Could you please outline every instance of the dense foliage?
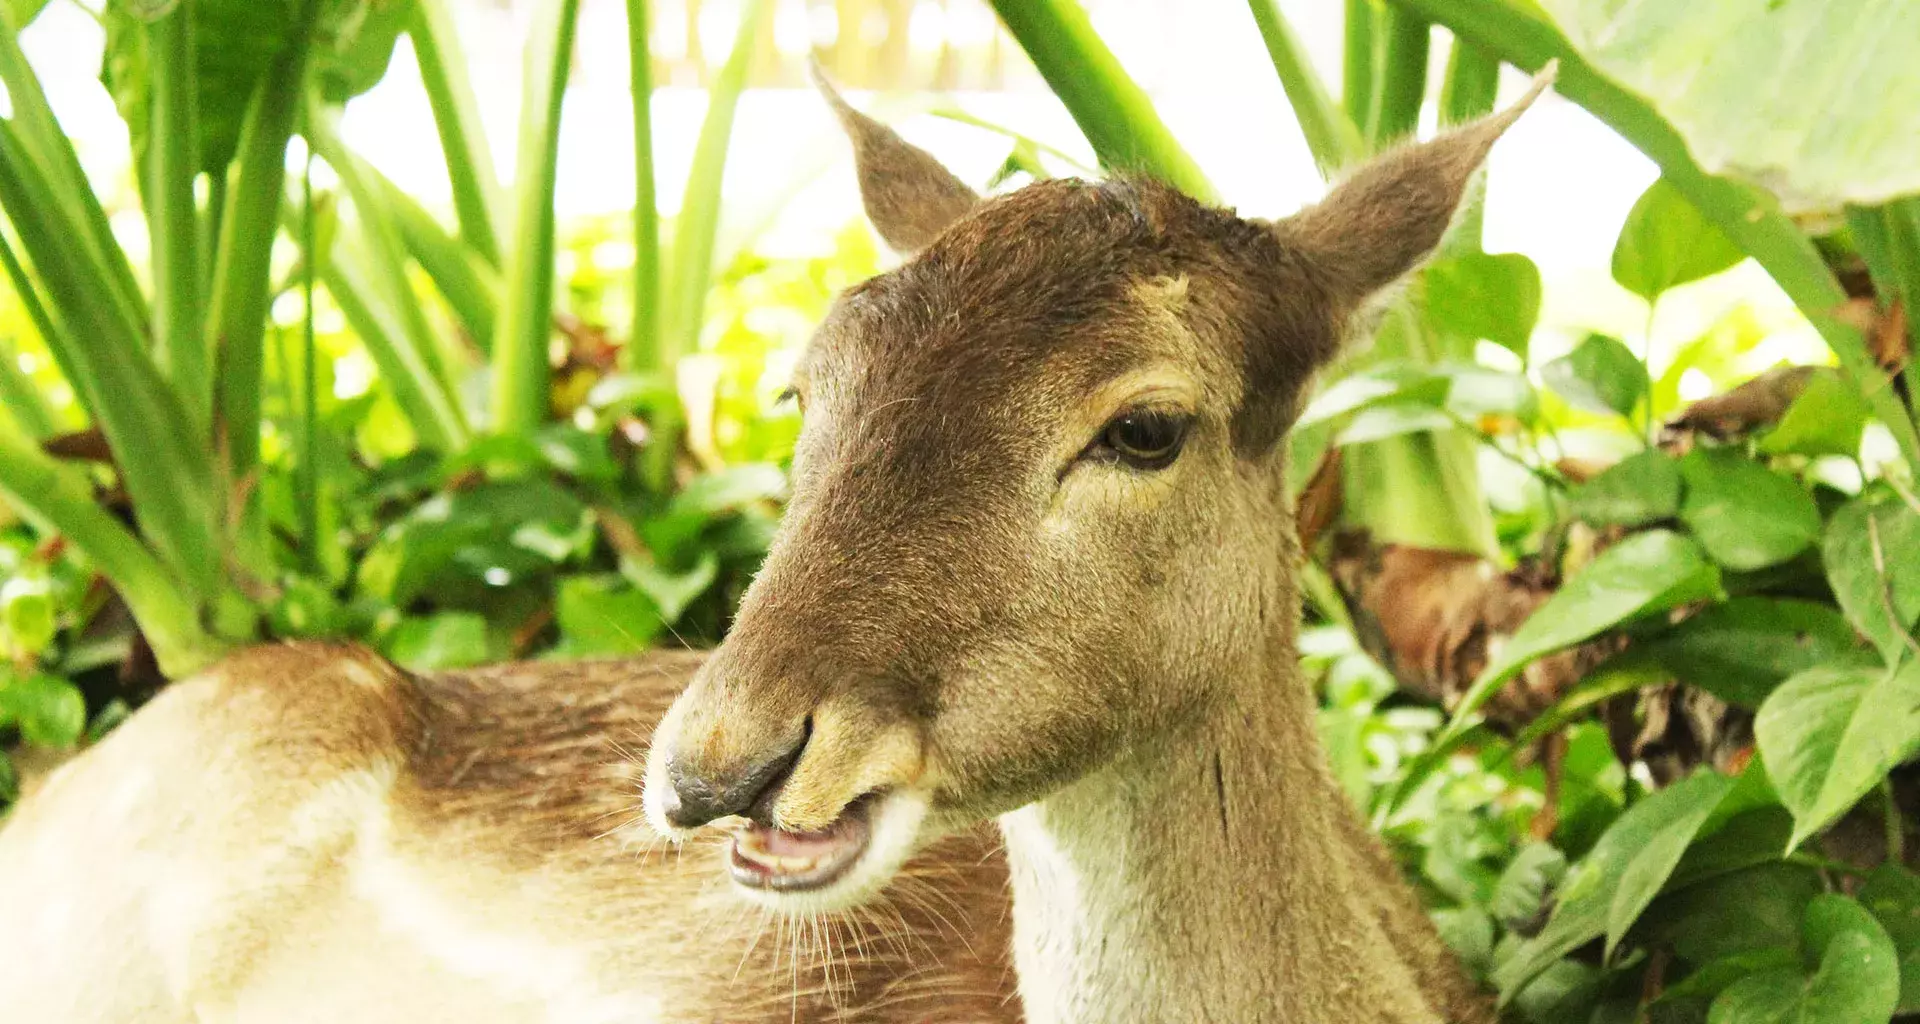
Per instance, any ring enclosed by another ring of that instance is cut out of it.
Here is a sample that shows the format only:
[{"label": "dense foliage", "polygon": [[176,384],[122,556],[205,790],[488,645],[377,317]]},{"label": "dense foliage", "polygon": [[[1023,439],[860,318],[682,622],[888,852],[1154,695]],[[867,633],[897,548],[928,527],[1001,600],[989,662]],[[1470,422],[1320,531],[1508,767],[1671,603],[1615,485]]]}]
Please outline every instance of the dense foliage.
[{"label": "dense foliage", "polygon": [[[1919,323],[1903,313],[1920,285],[1920,206],[1910,174],[1910,34],[1888,29],[1843,60],[1820,47],[1777,45],[1829,24],[1913,17],[1874,0],[1665,6],[1578,0],[1348,0],[1344,81],[1321,84],[1272,0],[1249,8],[1316,158],[1335,169],[1387,146],[1420,123],[1434,23],[1451,31],[1439,119],[1455,123],[1493,108],[1500,67],[1560,62],[1560,88],[1646,152],[1663,172],[1627,218],[1611,256],[1614,280],[1646,303],[1648,331],[1534,353],[1543,282],[1526,255],[1484,252],[1474,208],[1381,320],[1376,339],[1324,384],[1295,431],[1311,624],[1302,640],[1336,773],[1415,878],[1446,938],[1519,1020],[1873,1023],[1920,1010],[1920,877],[1912,872],[1920,718],[1920,443],[1905,369]],[[152,247],[123,251],[14,40],[40,4],[8,3],[0,17],[0,67],[13,112],[0,123],[0,259],[13,290],[1,319],[0,440],[0,647],[0,723],[19,754],[89,743],[165,682],[241,642],[351,636],[419,669],[713,642],[767,546],[799,415],[775,401],[793,350],[835,292],[877,268],[868,233],[850,226],[832,257],[776,260],[716,251],[719,188],[732,110],[771,3],[746,4],[676,224],[655,217],[645,102],[636,105],[642,173],[633,224],[552,222],[554,140],[577,0],[540,0],[512,196],[498,195],[445,0],[186,0],[170,5],[111,0],[105,82],[130,125]],[[1211,187],[1071,0],[1006,0],[995,7],[1111,168],[1156,173],[1201,196]],[[348,150],[332,128],[340,103],[379,80],[399,33],[410,35],[442,134],[457,219],[447,228]],[[1751,259],[1775,279],[1835,358],[1734,380],[1735,367],[1784,329],[1735,306],[1664,363],[1649,363],[1651,323],[1674,292]],[[1804,86],[1866,74],[1885,95],[1830,119]],[[1750,97],[1821,140],[1785,152]],[[283,171],[300,144],[332,170],[333,189]],[[1016,138],[1009,172],[1044,175],[1036,142]],[[1689,373],[1730,387],[1691,405],[1679,398]],[[1677,76],[1701,38],[1721,42],[1705,72]],[[0,754],[0,800],[16,784]]]}]

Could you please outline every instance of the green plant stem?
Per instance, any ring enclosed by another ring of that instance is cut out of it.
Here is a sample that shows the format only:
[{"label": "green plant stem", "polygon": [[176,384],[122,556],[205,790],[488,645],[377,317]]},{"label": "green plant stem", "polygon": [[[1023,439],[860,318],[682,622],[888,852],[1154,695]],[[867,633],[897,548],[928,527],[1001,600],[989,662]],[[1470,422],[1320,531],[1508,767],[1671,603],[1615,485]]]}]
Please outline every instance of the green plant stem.
[{"label": "green plant stem", "polygon": [[1376,73],[1376,35],[1374,31],[1378,13],[1377,0],[1346,0],[1342,76],[1342,103],[1349,121],[1357,126],[1367,124],[1371,113]]},{"label": "green plant stem", "polygon": [[1680,134],[1639,97],[1612,83],[1584,61],[1553,25],[1503,0],[1392,0],[1396,6],[1442,23],[1459,36],[1532,73],[1554,58],[1561,62],[1555,90],[1582,106],[1637,147],[1660,167],[1663,177],[1769,272],[1829,345],[1840,364],[1893,435],[1911,473],[1920,477],[1920,433],[1858,330],[1835,315],[1847,296],[1810,241],[1762,192],[1703,172],[1691,157]]},{"label": "green plant stem", "polygon": [[494,212],[498,207],[499,185],[473,91],[467,77],[465,62],[447,0],[415,0],[413,19],[408,28],[445,156],[461,239],[489,265],[499,267],[500,255]]},{"label": "green plant stem", "polygon": [[52,533],[62,535],[104,574],[126,603],[156,655],[163,672],[172,678],[191,673],[216,659],[225,648],[202,628],[194,613],[197,605],[191,590],[174,577],[135,536],[97,504],[91,486],[82,473],[53,461],[32,445],[0,431],[0,491],[11,505]]},{"label": "green plant stem", "polygon": [[702,124],[674,232],[672,254],[665,287],[667,305],[654,362],[659,368],[670,371],[680,357],[698,348],[719,223],[721,189],[738,100],[742,94],[762,30],[773,8],[770,0],[750,0],[744,7],[732,50],[710,89],[708,108]]},{"label": "green plant stem", "polygon": [[423,445],[446,452],[464,446],[471,432],[457,400],[457,390],[438,349],[435,332],[408,277],[399,218],[386,203],[391,191],[371,168],[339,140],[334,124],[335,113],[316,99],[308,104],[306,130],[312,149],[336,171],[355,208],[355,222],[365,242],[356,260],[354,254],[337,255],[332,262],[360,265],[356,290],[368,297],[342,298],[382,310],[382,329],[363,337]]},{"label": "green plant stem", "polygon": [[1468,41],[1455,39],[1449,54],[1447,70],[1440,97],[1440,118],[1443,125],[1462,124],[1490,113],[1496,100],[1498,83],[1499,61],[1492,53]]},{"label": "green plant stem", "polygon": [[224,453],[224,475],[230,486],[243,486],[255,470],[259,456],[260,399],[266,322],[268,314],[272,244],[277,232],[285,186],[285,153],[294,129],[317,7],[317,0],[304,0],[291,41],[273,60],[248,109],[237,153],[237,173],[223,214],[208,315],[208,348],[216,353],[219,397],[214,423],[216,443]]},{"label": "green plant stem", "polygon": [[429,276],[480,351],[490,351],[496,329],[501,283],[498,271],[458,239],[448,233],[429,212],[376,169],[360,161],[364,170],[381,188],[385,208],[398,232],[403,248]]},{"label": "green plant stem", "polygon": [[[55,204],[77,251],[84,254],[84,270],[91,279],[95,303],[106,297],[115,307],[119,317],[134,325],[137,338],[148,337],[147,308],[129,260],[116,241],[104,211],[92,189],[72,145],[58,123],[35,74],[19,46],[11,9],[0,5],[0,83],[4,83],[13,114],[9,120],[19,145],[34,158],[37,174],[47,185],[45,200]],[[52,209],[43,214],[54,217]]]},{"label": "green plant stem", "polygon": [[628,343],[622,353],[628,369],[650,370],[658,365],[661,285],[660,237],[651,122],[651,103],[653,89],[647,0],[627,0],[631,94],[635,155],[634,260],[633,319]]},{"label": "green plant stem", "polygon": [[[40,299],[39,290],[4,233],[0,231],[0,266],[3,266],[9,282],[25,309],[31,322],[66,379],[71,382],[76,381],[78,371],[68,362],[67,355],[74,343],[66,334],[64,325],[57,322]],[[91,411],[90,401],[75,383],[76,396],[83,410]]]},{"label": "green plant stem", "polygon": [[1893,864],[1905,864],[1905,817],[1900,808],[1891,777],[1882,779],[1879,786],[1882,817],[1884,821],[1887,862]]},{"label": "green plant stem", "polygon": [[320,568],[319,533],[318,394],[318,357],[315,326],[315,267],[321,258],[316,241],[316,215],[313,202],[312,173],[313,153],[309,146],[302,174],[301,235],[302,262],[300,279],[303,301],[301,363],[301,386],[298,401],[301,453],[296,462],[295,491],[300,526],[301,556],[308,569],[315,572]]},{"label": "green plant stem", "polygon": [[218,589],[220,561],[214,534],[219,521],[210,457],[176,395],[167,387],[134,325],[123,320],[116,303],[100,301],[97,276],[84,251],[84,240],[68,228],[57,205],[47,198],[35,164],[5,121],[0,121],[0,200],[34,265],[35,276],[48,297],[54,328],[45,338],[81,401],[110,444],[144,534],[197,592],[209,596]]},{"label": "green plant stem", "polygon": [[570,67],[579,0],[540,0],[527,49],[516,174],[513,234],[506,258],[503,305],[491,354],[494,428],[500,434],[527,434],[546,419],[549,403],[548,349],[553,309],[555,237],[554,198],[561,105]]},{"label": "green plant stem", "polygon": [[203,434],[209,423],[212,394],[211,362],[201,321],[199,239],[194,181],[199,160],[195,104],[195,61],[191,24],[192,4],[184,2],[146,26],[152,87],[146,192],[153,283],[154,355],[199,431]]},{"label": "green plant stem", "polygon": [[1300,40],[1282,14],[1276,0],[1248,0],[1249,6],[1281,83],[1316,162],[1323,169],[1344,167],[1358,159],[1364,146],[1357,127],[1331,98],[1308,60]]},{"label": "green plant stem", "polygon": [[991,0],[993,8],[1087,137],[1103,166],[1113,172],[1150,174],[1202,201],[1217,201],[1217,195],[1207,178],[1159,117],[1144,91],[1134,82],[1094,30],[1083,8],[1074,0]]},{"label": "green plant stem", "polygon": [[1417,16],[1402,8],[1386,9],[1379,26],[1384,37],[1383,60],[1367,123],[1367,138],[1375,151],[1415,131],[1425,91],[1430,44],[1430,23],[1426,18]]},{"label": "green plant stem", "polygon": [[15,428],[32,440],[40,442],[57,431],[55,414],[31,379],[19,366],[17,353],[11,344],[0,339],[0,404],[11,417]]}]

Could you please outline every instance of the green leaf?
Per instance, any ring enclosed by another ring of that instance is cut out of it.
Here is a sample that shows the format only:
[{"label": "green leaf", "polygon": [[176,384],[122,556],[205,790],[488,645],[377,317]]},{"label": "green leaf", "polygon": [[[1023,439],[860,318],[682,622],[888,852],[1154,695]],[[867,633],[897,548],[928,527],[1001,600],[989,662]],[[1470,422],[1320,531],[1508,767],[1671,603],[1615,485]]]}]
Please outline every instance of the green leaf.
[{"label": "green leaf", "polygon": [[1920,77],[1914,74],[1912,41],[1920,38],[1920,7],[1905,0],[1727,0],[1711,3],[1625,3],[1618,0],[1541,0],[1574,47],[1607,77],[1643,97],[1685,137],[1688,149],[1706,173],[1744,179],[1776,193],[1789,213],[1835,210],[1843,204],[1870,205],[1920,190],[1920,140],[1894,112],[1920,109]]},{"label": "green leaf", "polygon": [[785,495],[787,483],[785,475],[777,466],[770,463],[747,463],[694,477],[671,502],[670,515],[688,514],[708,518],[758,502],[778,500]]},{"label": "green leaf", "polygon": [[11,760],[4,751],[0,751],[0,806],[16,801],[19,796],[19,779]]},{"label": "green leaf", "polygon": [[[400,28],[410,15],[411,0],[191,0],[196,120],[201,171],[224,173],[237,151],[248,108],[275,57],[296,40],[300,30],[296,10],[301,4],[320,3],[311,60],[330,101],[341,102],[370,88],[384,76]],[[137,166],[143,166],[148,144],[152,78],[142,5],[125,0],[111,0],[101,15],[107,42],[100,76],[128,127]]]},{"label": "green leaf", "polygon": [[1656,660],[1684,682],[1708,691],[1731,703],[1755,709],[1785,678],[1820,665],[1873,664],[1875,657],[1861,646],[1855,633],[1844,617],[1827,605],[1804,601],[1758,597],[1738,597],[1702,610],[1665,633],[1635,645],[1634,651]]},{"label": "green leaf", "polygon": [[1410,434],[1451,429],[1458,424],[1443,410],[1424,405],[1394,402],[1371,405],[1358,411],[1331,443],[1339,447],[1362,444]]},{"label": "green leaf", "polygon": [[1790,844],[1794,847],[1844,813],[1893,768],[1920,747],[1920,660],[1911,660],[1898,670],[1833,667],[1815,667],[1786,680],[1762,703],[1754,723],[1756,742],[1783,803],[1794,813],[1796,828]]},{"label": "green leaf", "polygon": [[1622,341],[1606,335],[1590,334],[1570,354],[1544,364],[1540,370],[1543,381],[1575,407],[1602,414],[1610,412],[1628,417],[1645,395],[1647,387],[1647,372],[1639,359]]},{"label": "green leaf", "polygon": [[1920,1013],[1920,876],[1899,865],[1883,864],[1872,872],[1856,895],[1860,902],[1881,923],[1895,946],[1900,968],[1901,992],[1897,1013]]},{"label": "green leaf", "polygon": [[1695,449],[1681,460],[1680,469],[1685,485],[1679,518],[1710,555],[1723,566],[1736,571],[1752,571],[1780,563],[1802,552],[1818,538],[1821,528],[1820,513],[1810,494],[1795,481],[1776,473],[1730,449]]},{"label": "green leaf", "polygon": [[487,662],[491,654],[486,620],[480,615],[467,612],[442,612],[428,616],[404,618],[385,640],[384,648],[388,657],[408,669],[423,671],[467,667]]},{"label": "green leaf", "polygon": [[1626,458],[1580,486],[1571,496],[1572,515],[1593,525],[1637,527],[1672,518],[1679,513],[1681,494],[1681,474],[1675,462],[1660,450],[1647,450]]},{"label": "green leaf", "polygon": [[45,571],[28,568],[8,579],[0,588],[0,649],[18,660],[33,660],[52,643],[57,633],[57,613],[50,578]]},{"label": "green leaf", "polygon": [[[1700,966],[1731,957],[1754,955],[1770,948],[1797,948],[1801,920],[1807,903],[1826,889],[1820,873],[1812,867],[1777,861],[1723,873],[1661,896],[1642,916],[1647,944],[1671,948],[1681,960]],[[1676,875],[1687,866],[1684,860]]]},{"label": "green leaf", "polygon": [[45,672],[22,676],[0,673],[0,722],[13,721],[26,741],[38,746],[60,749],[74,746],[85,729],[86,709],[85,700],[77,686],[63,678]]},{"label": "green leaf", "polygon": [[1828,522],[1822,542],[1822,554],[1828,578],[1839,606],[1889,663],[1899,660],[1912,645],[1911,628],[1920,615],[1920,514],[1889,486],[1875,484],[1835,513]]},{"label": "green leaf", "polygon": [[1663,178],[1655,181],[1634,204],[1619,235],[1612,257],[1612,275],[1619,284],[1650,302],[1668,289],[1724,271],[1744,259],[1746,254]]},{"label": "green leaf", "polygon": [[1531,333],[1538,318],[1541,300],[1541,283],[1538,269],[1528,257],[1517,253],[1496,254],[1474,251],[1431,263],[1424,272],[1426,311],[1431,322],[1462,337],[1492,341],[1525,358]]},{"label": "green leaf", "polygon": [[1545,928],[1495,971],[1494,978],[1505,1002],[1544,969],[1581,945],[1606,934],[1609,954],[1619,937],[1657,894],[1695,834],[1732,789],[1735,780],[1704,771],[1649,796],[1625,812],[1565,878],[1554,914]]},{"label": "green leaf", "polygon": [[1899,968],[1893,942],[1873,916],[1853,900],[1835,893],[1817,896],[1806,909],[1801,931],[1801,946],[1805,967],[1780,968],[1749,976],[1728,986],[1713,1002],[1707,1024],[1883,1024],[1892,1016],[1900,994]]},{"label": "green leaf", "polygon": [[1655,530],[1634,535],[1606,550],[1568,580],[1522,624],[1461,698],[1447,733],[1456,736],[1468,718],[1487,698],[1535,659],[1593,637],[1628,620],[1717,594],[1720,584],[1718,571],[1692,541],[1669,531]]},{"label": "green leaf", "polygon": [[664,625],[660,611],[645,593],[622,586],[618,577],[603,576],[566,578],[559,586],[555,609],[556,620],[562,635],[561,650],[568,656],[635,653],[646,649]]},{"label": "green leaf", "polygon": [[655,565],[622,560],[621,573],[652,600],[664,622],[677,622],[688,606],[710,588],[718,577],[719,561],[717,555],[711,550],[702,552],[693,568],[683,573],[670,572]]},{"label": "green leaf", "polygon": [[1872,411],[1870,404],[1834,371],[1820,368],[1809,377],[1800,395],[1788,408],[1776,425],[1758,440],[1760,452],[1768,454],[1837,455],[1851,458],[1859,454],[1861,438]]},{"label": "green leaf", "polygon": [[1488,909],[1502,922],[1526,921],[1538,914],[1561,883],[1568,869],[1567,858],[1558,848],[1548,843],[1534,842],[1521,847],[1497,882]]}]

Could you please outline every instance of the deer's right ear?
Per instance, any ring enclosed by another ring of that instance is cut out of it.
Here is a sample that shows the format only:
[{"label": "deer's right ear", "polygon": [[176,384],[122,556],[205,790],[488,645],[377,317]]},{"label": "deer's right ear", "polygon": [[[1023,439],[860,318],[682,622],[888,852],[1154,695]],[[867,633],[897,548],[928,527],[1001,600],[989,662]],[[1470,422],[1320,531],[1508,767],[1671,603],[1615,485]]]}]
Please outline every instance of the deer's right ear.
[{"label": "deer's right ear", "polygon": [[1557,64],[1549,63],[1535,78],[1529,91],[1511,107],[1416,145],[1395,150],[1365,165],[1335,187],[1323,201],[1273,225],[1276,235],[1311,262],[1333,289],[1335,302],[1350,311],[1418,265],[1438,246],[1463,198],[1468,182],[1495,142],[1553,81]]},{"label": "deer's right ear", "polygon": [[910,253],[922,248],[979,202],[979,196],[928,153],[906,142],[896,132],[849,106],[814,63],[811,68],[813,80],[835,112],[853,144],[863,204],[871,223],[887,245],[900,253]]}]

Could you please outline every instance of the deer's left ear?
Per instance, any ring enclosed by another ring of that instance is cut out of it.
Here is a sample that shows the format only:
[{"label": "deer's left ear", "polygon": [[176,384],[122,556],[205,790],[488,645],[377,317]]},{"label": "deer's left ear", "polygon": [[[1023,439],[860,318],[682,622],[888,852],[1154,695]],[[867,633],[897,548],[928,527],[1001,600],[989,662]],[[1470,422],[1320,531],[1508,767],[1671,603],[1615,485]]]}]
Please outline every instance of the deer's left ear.
[{"label": "deer's left ear", "polygon": [[924,247],[979,202],[979,197],[931,155],[905,141],[891,129],[851,107],[832,86],[816,64],[811,67],[814,82],[838,116],[853,145],[863,203],[869,219],[886,244],[900,253],[911,253]]},{"label": "deer's left ear", "polygon": [[1335,187],[1322,202],[1274,224],[1273,230],[1288,247],[1296,251],[1332,286],[1334,302],[1350,311],[1418,265],[1437,247],[1462,201],[1468,182],[1495,142],[1553,81],[1558,64],[1550,62],[1535,78],[1529,91],[1511,107],[1421,143],[1394,150],[1363,166]]}]

